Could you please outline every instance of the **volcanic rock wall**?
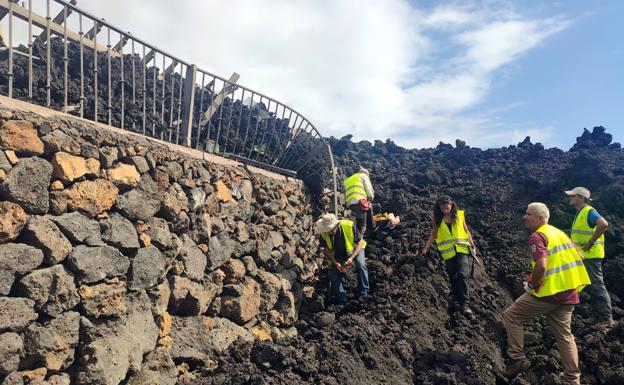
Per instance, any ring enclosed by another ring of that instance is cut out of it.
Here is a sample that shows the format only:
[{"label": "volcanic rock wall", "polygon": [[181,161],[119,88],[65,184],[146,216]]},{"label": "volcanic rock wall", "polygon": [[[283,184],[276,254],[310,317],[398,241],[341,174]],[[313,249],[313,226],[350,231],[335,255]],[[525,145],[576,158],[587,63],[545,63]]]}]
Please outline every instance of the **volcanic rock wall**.
[{"label": "volcanic rock wall", "polygon": [[300,181],[275,180],[240,167],[227,167],[196,159],[140,137],[119,134],[74,119],[58,117],[51,118],[0,108],[0,319],[0,384],[174,384],[179,380],[192,381],[199,369],[207,372],[218,366],[218,358],[234,341],[275,340],[298,334],[294,324],[303,295],[313,293],[303,284],[316,273],[318,263],[309,252],[315,242],[309,197]]}]

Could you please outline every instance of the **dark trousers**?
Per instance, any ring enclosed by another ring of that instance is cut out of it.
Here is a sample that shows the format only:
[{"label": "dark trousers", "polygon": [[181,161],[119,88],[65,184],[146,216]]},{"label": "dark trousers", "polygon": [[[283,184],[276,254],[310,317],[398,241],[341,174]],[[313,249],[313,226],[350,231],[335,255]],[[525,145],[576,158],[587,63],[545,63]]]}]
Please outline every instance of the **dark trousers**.
[{"label": "dark trousers", "polygon": [[364,237],[367,229],[374,230],[375,225],[373,217],[373,212],[372,205],[369,201],[369,211],[362,211],[360,204],[352,204],[349,208],[355,217],[356,226],[361,236]]},{"label": "dark trousers", "polygon": [[468,287],[468,280],[470,273],[470,260],[471,256],[461,253],[457,253],[454,257],[445,261],[452,293],[458,303],[462,306],[466,304],[469,298]]},{"label": "dark trousers", "polygon": [[602,268],[603,259],[599,258],[593,258],[591,259],[584,259],[583,262],[586,268],[589,277],[591,281],[591,285],[587,286],[585,289],[590,296],[590,305],[595,318],[601,321],[606,320],[612,317],[612,311],[610,297],[604,283]]}]

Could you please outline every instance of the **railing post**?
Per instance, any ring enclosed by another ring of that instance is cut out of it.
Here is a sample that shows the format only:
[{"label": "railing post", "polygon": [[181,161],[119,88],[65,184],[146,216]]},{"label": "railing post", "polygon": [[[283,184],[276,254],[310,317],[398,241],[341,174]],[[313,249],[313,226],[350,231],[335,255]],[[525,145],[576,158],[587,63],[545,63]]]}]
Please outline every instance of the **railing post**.
[{"label": "railing post", "polygon": [[180,130],[180,135],[183,139],[183,145],[190,147],[191,145],[191,139],[194,103],[197,66],[193,64],[187,66],[185,79],[183,87],[184,87],[182,106],[182,124]]}]

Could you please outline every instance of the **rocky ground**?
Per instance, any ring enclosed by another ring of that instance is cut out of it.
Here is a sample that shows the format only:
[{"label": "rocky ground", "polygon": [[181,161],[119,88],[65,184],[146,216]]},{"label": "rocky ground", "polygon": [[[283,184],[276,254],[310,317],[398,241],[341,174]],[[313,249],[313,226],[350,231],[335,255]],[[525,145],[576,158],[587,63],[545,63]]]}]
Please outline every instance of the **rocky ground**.
[{"label": "rocky ground", "polygon": [[[373,299],[366,303],[353,302],[341,308],[325,305],[322,294],[303,303],[297,324],[299,337],[280,344],[256,343],[238,345],[222,358],[218,369],[196,383],[209,384],[229,383],[236,384],[404,384],[560,384],[560,367],[553,338],[543,322],[535,322],[527,327],[526,349],[534,367],[512,381],[501,378],[500,371],[504,364],[505,336],[500,317],[501,311],[522,293],[521,282],[529,267],[526,246],[527,234],[522,219],[527,203],[541,200],[551,207],[552,223],[564,229],[570,226],[575,211],[566,203],[562,190],[585,184],[595,195],[594,205],[610,222],[607,238],[606,284],[611,294],[617,326],[606,334],[588,332],[589,316],[586,306],[576,307],[573,325],[579,348],[584,384],[624,384],[624,367],[620,359],[624,341],[622,272],[624,268],[623,212],[621,203],[624,193],[624,152],[618,144],[611,144],[611,136],[599,127],[590,132],[586,130],[571,150],[548,149],[527,139],[516,146],[486,150],[471,148],[459,140],[455,146],[441,144],[434,149],[406,150],[390,142],[352,143],[348,137],[331,142],[344,171],[360,163],[369,168],[377,191],[376,210],[400,213],[404,222],[391,236],[381,241],[372,241],[368,249],[368,261],[371,274]],[[430,230],[430,211],[433,200],[441,193],[452,195],[467,212],[467,218],[476,238],[485,267],[476,266],[471,286],[472,305],[477,317],[472,321],[448,310],[449,289],[441,260],[436,254],[424,258],[418,255]],[[322,276],[317,283],[318,294],[325,293],[325,280]]]}]

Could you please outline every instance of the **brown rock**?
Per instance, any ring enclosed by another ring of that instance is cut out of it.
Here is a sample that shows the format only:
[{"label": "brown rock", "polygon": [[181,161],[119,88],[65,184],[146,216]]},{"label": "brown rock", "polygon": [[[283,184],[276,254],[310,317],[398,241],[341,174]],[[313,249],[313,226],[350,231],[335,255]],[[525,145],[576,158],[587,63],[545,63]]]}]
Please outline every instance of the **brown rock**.
[{"label": "brown rock", "polygon": [[7,159],[11,165],[14,165],[18,163],[19,161],[19,159],[13,150],[6,150],[5,153]]},{"label": "brown rock", "polygon": [[166,336],[169,335],[171,329],[172,323],[172,319],[171,315],[167,312],[162,313],[157,320],[157,324],[159,328],[159,337],[161,338]]},{"label": "brown rock", "polygon": [[148,235],[144,233],[141,233],[139,236],[139,240],[142,247],[146,247],[151,246],[151,237]]},{"label": "brown rock", "polygon": [[34,246],[42,250],[44,254],[44,262],[49,265],[57,264],[65,259],[72,249],[71,243],[51,220],[44,216],[32,216],[23,231],[23,238],[25,242]]},{"label": "brown rock", "polygon": [[37,130],[35,129],[30,121],[20,120],[10,120],[4,122],[0,128],[0,148],[13,150],[19,153],[32,154],[42,154],[44,151],[44,144],[38,136]]},{"label": "brown rock", "polygon": [[259,324],[251,328],[251,332],[255,337],[261,341],[272,341],[271,335],[271,331],[270,326],[263,321]]},{"label": "brown rock", "polygon": [[122,187],[127,187],[132,188],[137,186],[140,180],[140,174],[134,165],[119,163],[116,167],[109,169],[105,171],[106,179],[112,182],[117,186]]},{"label": "brown rock", "polygon": [[168,283],[165,279],[165,281],[147,291],[148,296],[150,300],[152,307],[152,312],[154,316],[158,316],[162,314],[166,311],[170,299],[171,291]]},{"label": "brown rock", "polygon": [[85,175],[98,175],[100,164],[98,160],[92,158],[86,159],[82,157],[76,156],[63,152],[56,152],[51,162],[53,167],[53,177],[54,177],[66,183],[69,183]]},{"label": "brown rock", "polygon": [[103,179],[96,179],[98,180],[78,182],[65,192],[68,199],[67,204],[68,209],[75,211],[79,211],[92,218],[110,209],[114,204],[119,192],[118,188],[111,182]]},{"label": "brown rock", "polygon": [[233,198],[230,189],[222,182],[224,181],[217,181],[216,186],[215,184],[216,191],[216,195],[219,200],[223,202],[227,202],[232,201]]},{"label": "brown rock", "polygon": [[261,296],[261,289],[259,284],[254,280],[250,278],[246,278],[242,287],[243,291],[241,297],[227,296],[222,296],[221,315],[234,321],[240,324],[242,324],[250,320],[258,314],[260,310]]},{"label": "brown rock", "polygon": [[196,315],[205,313],[213,299],[222,291],[222,280],[223,278],[222,273],[213,272],[205,279],[200,282],[195,282],[187,278],[175,276],[172,285],[172,291],[169,305],[171,313],[181,315]]},{"label": "brown rock", "polygon": [[50,186],[50,191],[60,191],[64,189],[64,186],[62,182],[58,180],[55,180]]},{"label": "brown rock", "polygon": [[79,338],[80,314],[76,312],[67,312],[52,320],[44,324],[34,323],[29,326],[24,332],[25,359],[27,368],[32,364],[43,364],[50,371],[56,372],[60,370],[66,370],[74,361],[75,351]]},{"label": "brown rock", "polygon": [[157,184],[159,191],[166,191],[170,185],[169,179],[169,175],[165,172],[161,170],[157,169],[156,168],[153,172],[153,178],[154,180]]},{"label": "brown rock", "polygon": [[2,169],[0,169],[0,183],[2,183],[6,178],[6,172]]},{"label": "brown rock", "polygon": [[6,201],[2,201],[0,204],[0,243],[4,243],[16,239],[22,229],[28,220],[28,216],[24,210],[18,205],[14,203]]},{"label": "brown rock", "polygon": [[225,274],[225,278],[224,282],[227,284],[232,284],[237,283],[244,278],[246,270],[245,271],[245,266],[243,262],[237,259],[229,259],[222,267],[222,269]]},{"label": "brown rock", "polygon": [[101,317],[118,316],[122,315],[126,310],[125,296],[126,288],[125,282],[115,278],[108,282],[90,286],[84,285],[79,288],[78,292],[81,298],[81,304],[88,315],[97,318]]}]

